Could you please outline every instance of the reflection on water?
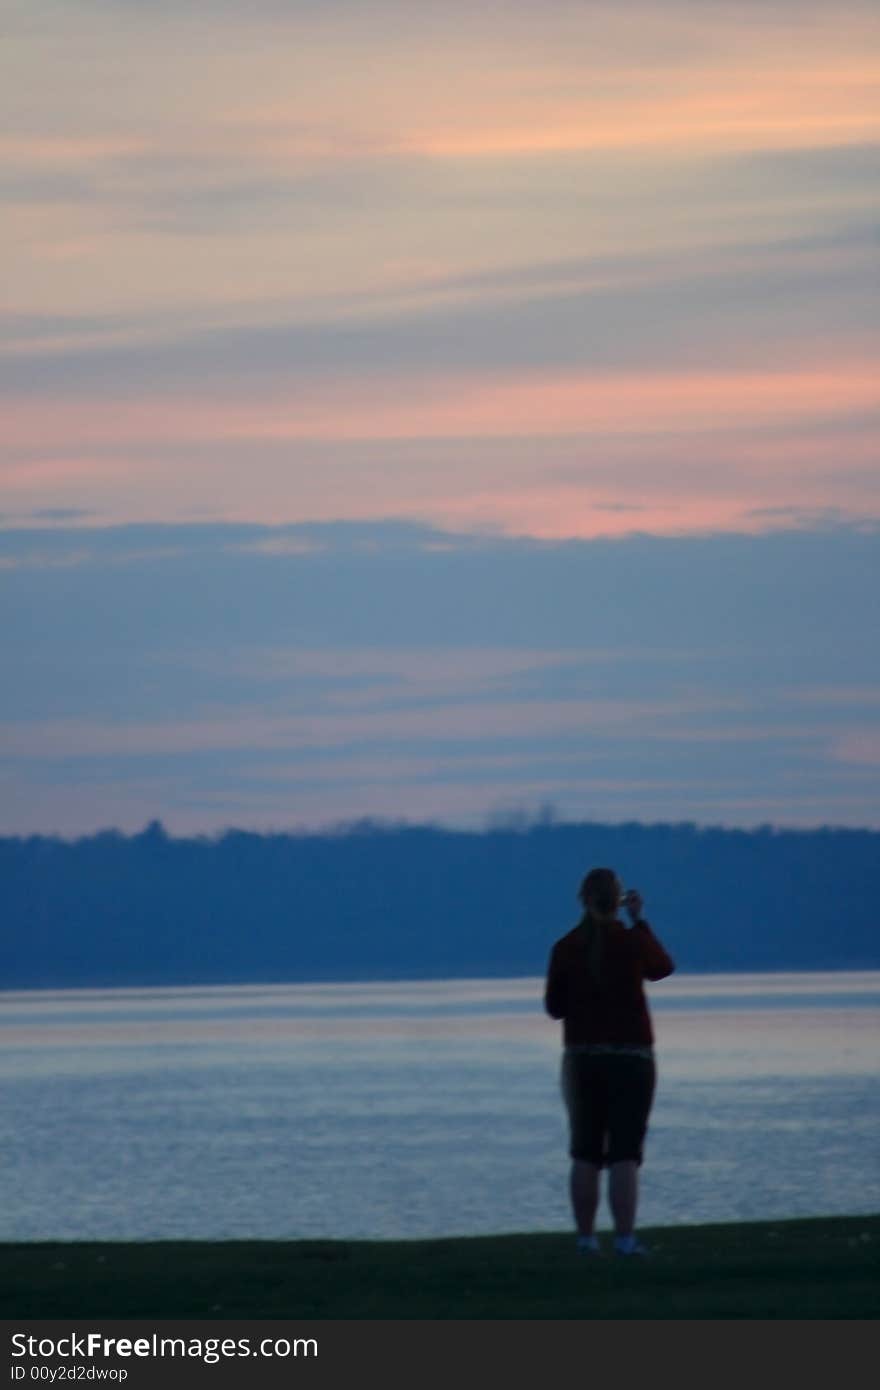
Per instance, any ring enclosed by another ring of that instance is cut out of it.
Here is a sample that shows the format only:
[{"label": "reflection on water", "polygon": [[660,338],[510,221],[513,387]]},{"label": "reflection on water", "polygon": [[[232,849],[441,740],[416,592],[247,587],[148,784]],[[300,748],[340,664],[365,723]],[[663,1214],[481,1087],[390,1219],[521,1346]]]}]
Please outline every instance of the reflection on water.
[{"label": "reflection on water", "polygon": [[[568,1228],[564,1116],[558,1091],[559,1027],[542,1015],[540,979],[377,984],[26,992],[0,994],[0,1095],[4,1113],[2,1238],[390,1237]],[[674,977],[652,988],[660,1077],[643,1181],[642,1220],[654,1224],[877,1210],[880,1126],[876,1101],[880,972]]]}]

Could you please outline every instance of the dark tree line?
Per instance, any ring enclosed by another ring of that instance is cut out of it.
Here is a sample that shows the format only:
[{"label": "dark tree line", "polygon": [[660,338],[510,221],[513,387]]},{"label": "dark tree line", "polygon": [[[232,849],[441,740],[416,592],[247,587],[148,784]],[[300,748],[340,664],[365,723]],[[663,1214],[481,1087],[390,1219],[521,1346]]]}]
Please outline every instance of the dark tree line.
[{"label": "dark tree line", "polygon": [[865,830],[741,831],[680,825],[555,824],[546,818],[536,824],[491,828],[481,833],[364,823],[331,833],[259,834],[232,830],[213,838],[172,839],[157,821],[132,837],[111,830],[71,842],[40,836],[0,839],[3,939],[1,988],[11,988],[542,974],[551,942],[577,920],[576,890],[588,866],[609,864],[646,896],[646,913],[684,970],[880,968],[876,905],[880,891],[880,833]]}]

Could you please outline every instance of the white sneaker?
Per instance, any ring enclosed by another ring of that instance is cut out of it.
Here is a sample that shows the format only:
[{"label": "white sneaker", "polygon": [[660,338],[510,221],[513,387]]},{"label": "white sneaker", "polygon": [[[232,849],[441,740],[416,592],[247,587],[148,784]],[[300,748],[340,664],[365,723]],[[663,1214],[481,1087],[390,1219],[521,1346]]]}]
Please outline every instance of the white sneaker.
[{"label": "white sneaker", "polygon": [[578,1235],[576,1243],[577,1254],[584,1256],[593,1256],[602,1254],[597,1237],[594,1235],[587,1236],[583,1235]]},{"label": "white sneaker", "polygon": [[645,1256],[649,1253],[648,1248],[639,1241],[634,1234],[621,1236],[617,1235],[614,1240],[614,1250],[617,1255],[628,1256]]}]

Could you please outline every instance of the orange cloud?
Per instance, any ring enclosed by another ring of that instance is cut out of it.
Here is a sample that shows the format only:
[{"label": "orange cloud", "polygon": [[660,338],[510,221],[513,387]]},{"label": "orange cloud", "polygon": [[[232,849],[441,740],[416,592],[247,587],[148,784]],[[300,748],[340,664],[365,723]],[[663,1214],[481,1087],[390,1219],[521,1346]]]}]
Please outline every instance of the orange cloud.
[{"label": "orange cloud", "polygon": [[589,77],[584,81],[585,97],[564,107],[554,104],[524,120],[515,102],[486,121],[465,122],[457,112],[454,125],[438,121],[401,145],[402,151],[437,158],[476,158],[527,156],[585,151],[670,148],[678,154],[723,150],[824,147],[876,140],[880,134],[880,109],[876,100],[880,66],[870,72],[860,68],[834,73],[821,72],[759,78],[751,71],[700,72],[696,91],[680,93],[694,82],[688,74],[672,75],[666,92],[645,98],[629,92],[625,98],[607,91],[591,98]]},{"label": "orange cloud", "polygon": [[20,164],[31,170],[34,166],[74,166],[89,165],[98,161],[142,153],[149,148],[148,142],[140,137],[132,135],[107,136],[102,134],[64,134],[54,132],[45,134],[0,135],[0,159],[12,165]]}]

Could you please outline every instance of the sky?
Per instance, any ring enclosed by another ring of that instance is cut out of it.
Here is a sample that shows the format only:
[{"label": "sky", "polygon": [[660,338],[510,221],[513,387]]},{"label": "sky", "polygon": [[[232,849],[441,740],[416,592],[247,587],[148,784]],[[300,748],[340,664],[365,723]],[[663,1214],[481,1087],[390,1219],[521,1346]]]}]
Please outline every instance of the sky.
[{"label": "sky", "polygon": [[856,0],[634,0],[630,3],[427,0],[216,0],[0,0],[7,63],[1,100],[0,607],[5,672],[0,693],[0,833],[76,833],[161,819],[176,833],[325,824],[367,815],[477,825],[526,814],[727,824],[880,825],[877,627],[870,602],[880,530],[879,10]]}]

